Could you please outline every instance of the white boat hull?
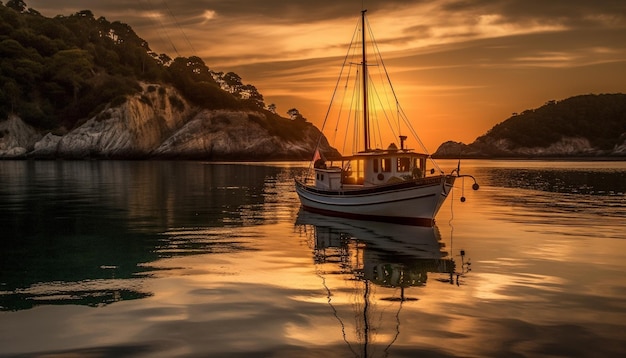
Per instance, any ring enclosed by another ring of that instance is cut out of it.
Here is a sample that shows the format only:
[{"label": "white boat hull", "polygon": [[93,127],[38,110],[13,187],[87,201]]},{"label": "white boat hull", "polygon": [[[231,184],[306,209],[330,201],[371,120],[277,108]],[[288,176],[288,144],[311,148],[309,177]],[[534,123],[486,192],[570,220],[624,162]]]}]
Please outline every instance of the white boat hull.
[{"label": "white boat hull", "polygon": [[432,225],[434,218],[452,189],[455,180],[455,176],[437,176],[394,184],[368,188],[337,190],[320,190],[296,180],[296,190],[304,209],[328,215],[359,219],[423,225]]}]

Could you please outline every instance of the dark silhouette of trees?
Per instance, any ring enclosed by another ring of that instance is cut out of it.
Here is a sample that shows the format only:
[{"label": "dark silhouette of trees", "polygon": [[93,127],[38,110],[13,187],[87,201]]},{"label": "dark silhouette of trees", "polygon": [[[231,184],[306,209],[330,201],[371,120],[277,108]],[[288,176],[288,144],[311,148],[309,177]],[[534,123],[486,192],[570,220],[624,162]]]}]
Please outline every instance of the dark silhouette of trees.
[{"label": "dark silhouette of trees", "polygon": [[590,141],[591,145],[599,149],[611,149],[617,144],[621,144],[620,137],[626,130],[626,94],[601,94],[599,95],[584,95],[572,97],[561,101],[548,101],[544,106],[515,115],[493,127],[490,131],[479,139],[484,141],[488,137],[495,140],[506,139],[516,148],[523,147],[546,147],[566,137],[586,138]]},{"label": "dark silhouette of trees", "polygon": [[7,7],[12,9],[18,12],[24,12],[27,8],[27,6],[25,2],[21,0],[9,0],[6,5]]},{"label": "dark silhouette of trees", "polygon": [[[107,105],[117,105],[124,102],[126,97],[142,90],[139,81],[169,83],[176,87],[186,100],[201,108],[245,110],[264,112],[267,117],[251,117],[275,135],[293,139],[300,138],[307,122],[300,114],[296,122],[277,116],[275,105],[265,106],[263,96],[254,85],[243,83],[241,77],[234,72],[220,73],[212,72],[202,59],[196,56],[171,58],[167,55],[153,52],[146,41],[139,37],[129,25],[117,21],[111,22],[103,17],[97,17],[89,10],[83,10],[67,16],[45,17],[35,10],[30,9],[23,0],[8,0],[4,6],[0,1],[0,121],[5,120],[9,114],[16,114],[28,123],[38,128],[47,129],[62,127],[70,129],[99,113]],[[170,100],[177,108],[184,108],[184,103],[174,95]]]},{"label": "dark silhouette of trees", "polygon": [[291,120],[299,122],[306,122],[306,117],[305,119],[299,111],[299,110],[295,108],[292,108],[288,110],[287,113]]}]

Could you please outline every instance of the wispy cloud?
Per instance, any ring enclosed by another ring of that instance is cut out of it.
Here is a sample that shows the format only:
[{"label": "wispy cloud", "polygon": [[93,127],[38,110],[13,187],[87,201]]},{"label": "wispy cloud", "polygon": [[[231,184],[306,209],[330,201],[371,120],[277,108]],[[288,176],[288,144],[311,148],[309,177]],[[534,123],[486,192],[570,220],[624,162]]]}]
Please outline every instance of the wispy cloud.
[{"label": "wispy cloud", "polygon": [[412,95],[429,99],[415,108],[416,115],[444,119],[453,124],[463,138],[441,138],[434,141],[453,139],[470,140],[511,113],[545,101],[588,92],[626,91],[626,47],[626,2],[619,0],[373,0],[356,1],[309,0],[193,0],[169,3],[164,0],[109,1],[59,0],[55,1],[27,0],[27,4],[48,16],[66,15],[88,8],[96,15],[127,23],[159,53],[201,56],[212,69],[238,72],[245,81],[258,87],[268,102],[276,102],[280,107],[299,107],[310,120],[323,116],[323,102],[328,100],[341,61],[357,22],[361,4],[368,8],[369,20],[393,78]]}]

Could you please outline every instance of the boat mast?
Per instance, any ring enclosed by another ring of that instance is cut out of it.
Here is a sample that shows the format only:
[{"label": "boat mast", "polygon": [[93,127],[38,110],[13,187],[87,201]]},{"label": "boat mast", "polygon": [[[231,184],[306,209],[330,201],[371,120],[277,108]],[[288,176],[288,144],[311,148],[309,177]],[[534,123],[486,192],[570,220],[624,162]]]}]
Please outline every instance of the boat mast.
[{"label": "boat mast", "polygon": [[364,149],[366,152],[370,150],[369,139],[369,130],[368,97],[368,87],[367,80],[368,76],[367,71],[366,46],[366,37],[365,18],[366,8],[362,12],[362,54],[362,77],[363,91],[363,119],[364,141]]}]

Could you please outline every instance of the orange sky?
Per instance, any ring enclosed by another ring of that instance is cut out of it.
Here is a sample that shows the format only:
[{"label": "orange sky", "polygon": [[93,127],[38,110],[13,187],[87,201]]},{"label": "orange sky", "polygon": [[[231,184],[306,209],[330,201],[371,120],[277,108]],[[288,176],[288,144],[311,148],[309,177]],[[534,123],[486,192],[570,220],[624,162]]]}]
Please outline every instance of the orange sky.
[{"label": "orange sky", "polygon": [[363,6],[368,9],[368,17],[403,108],[429,151],[434,152],[443,141],[452,140],[468,143],[515,112],[538,107],[550,100],[559,100],[578,94],[626,92],[626,2],[613,0],[465,0],[413,1],[393,0],[311,1],[291,0],[192,0],[181,2],[167,2],[163,0],[108,1],[59,0],[55,2],[27,0],[27,5],[47,16],[68,15],[87,8],[96,15],[127,23],[159,53],[166,53],[172,57],[198,55],[214,71],[235,72],[243,78],[243,82],[253,84],[264,96],[266,104],[275,103],[279,114],[286,116],[287,109],[295,107],[311,122],[320,126],[328,106],[342,60]]}]

